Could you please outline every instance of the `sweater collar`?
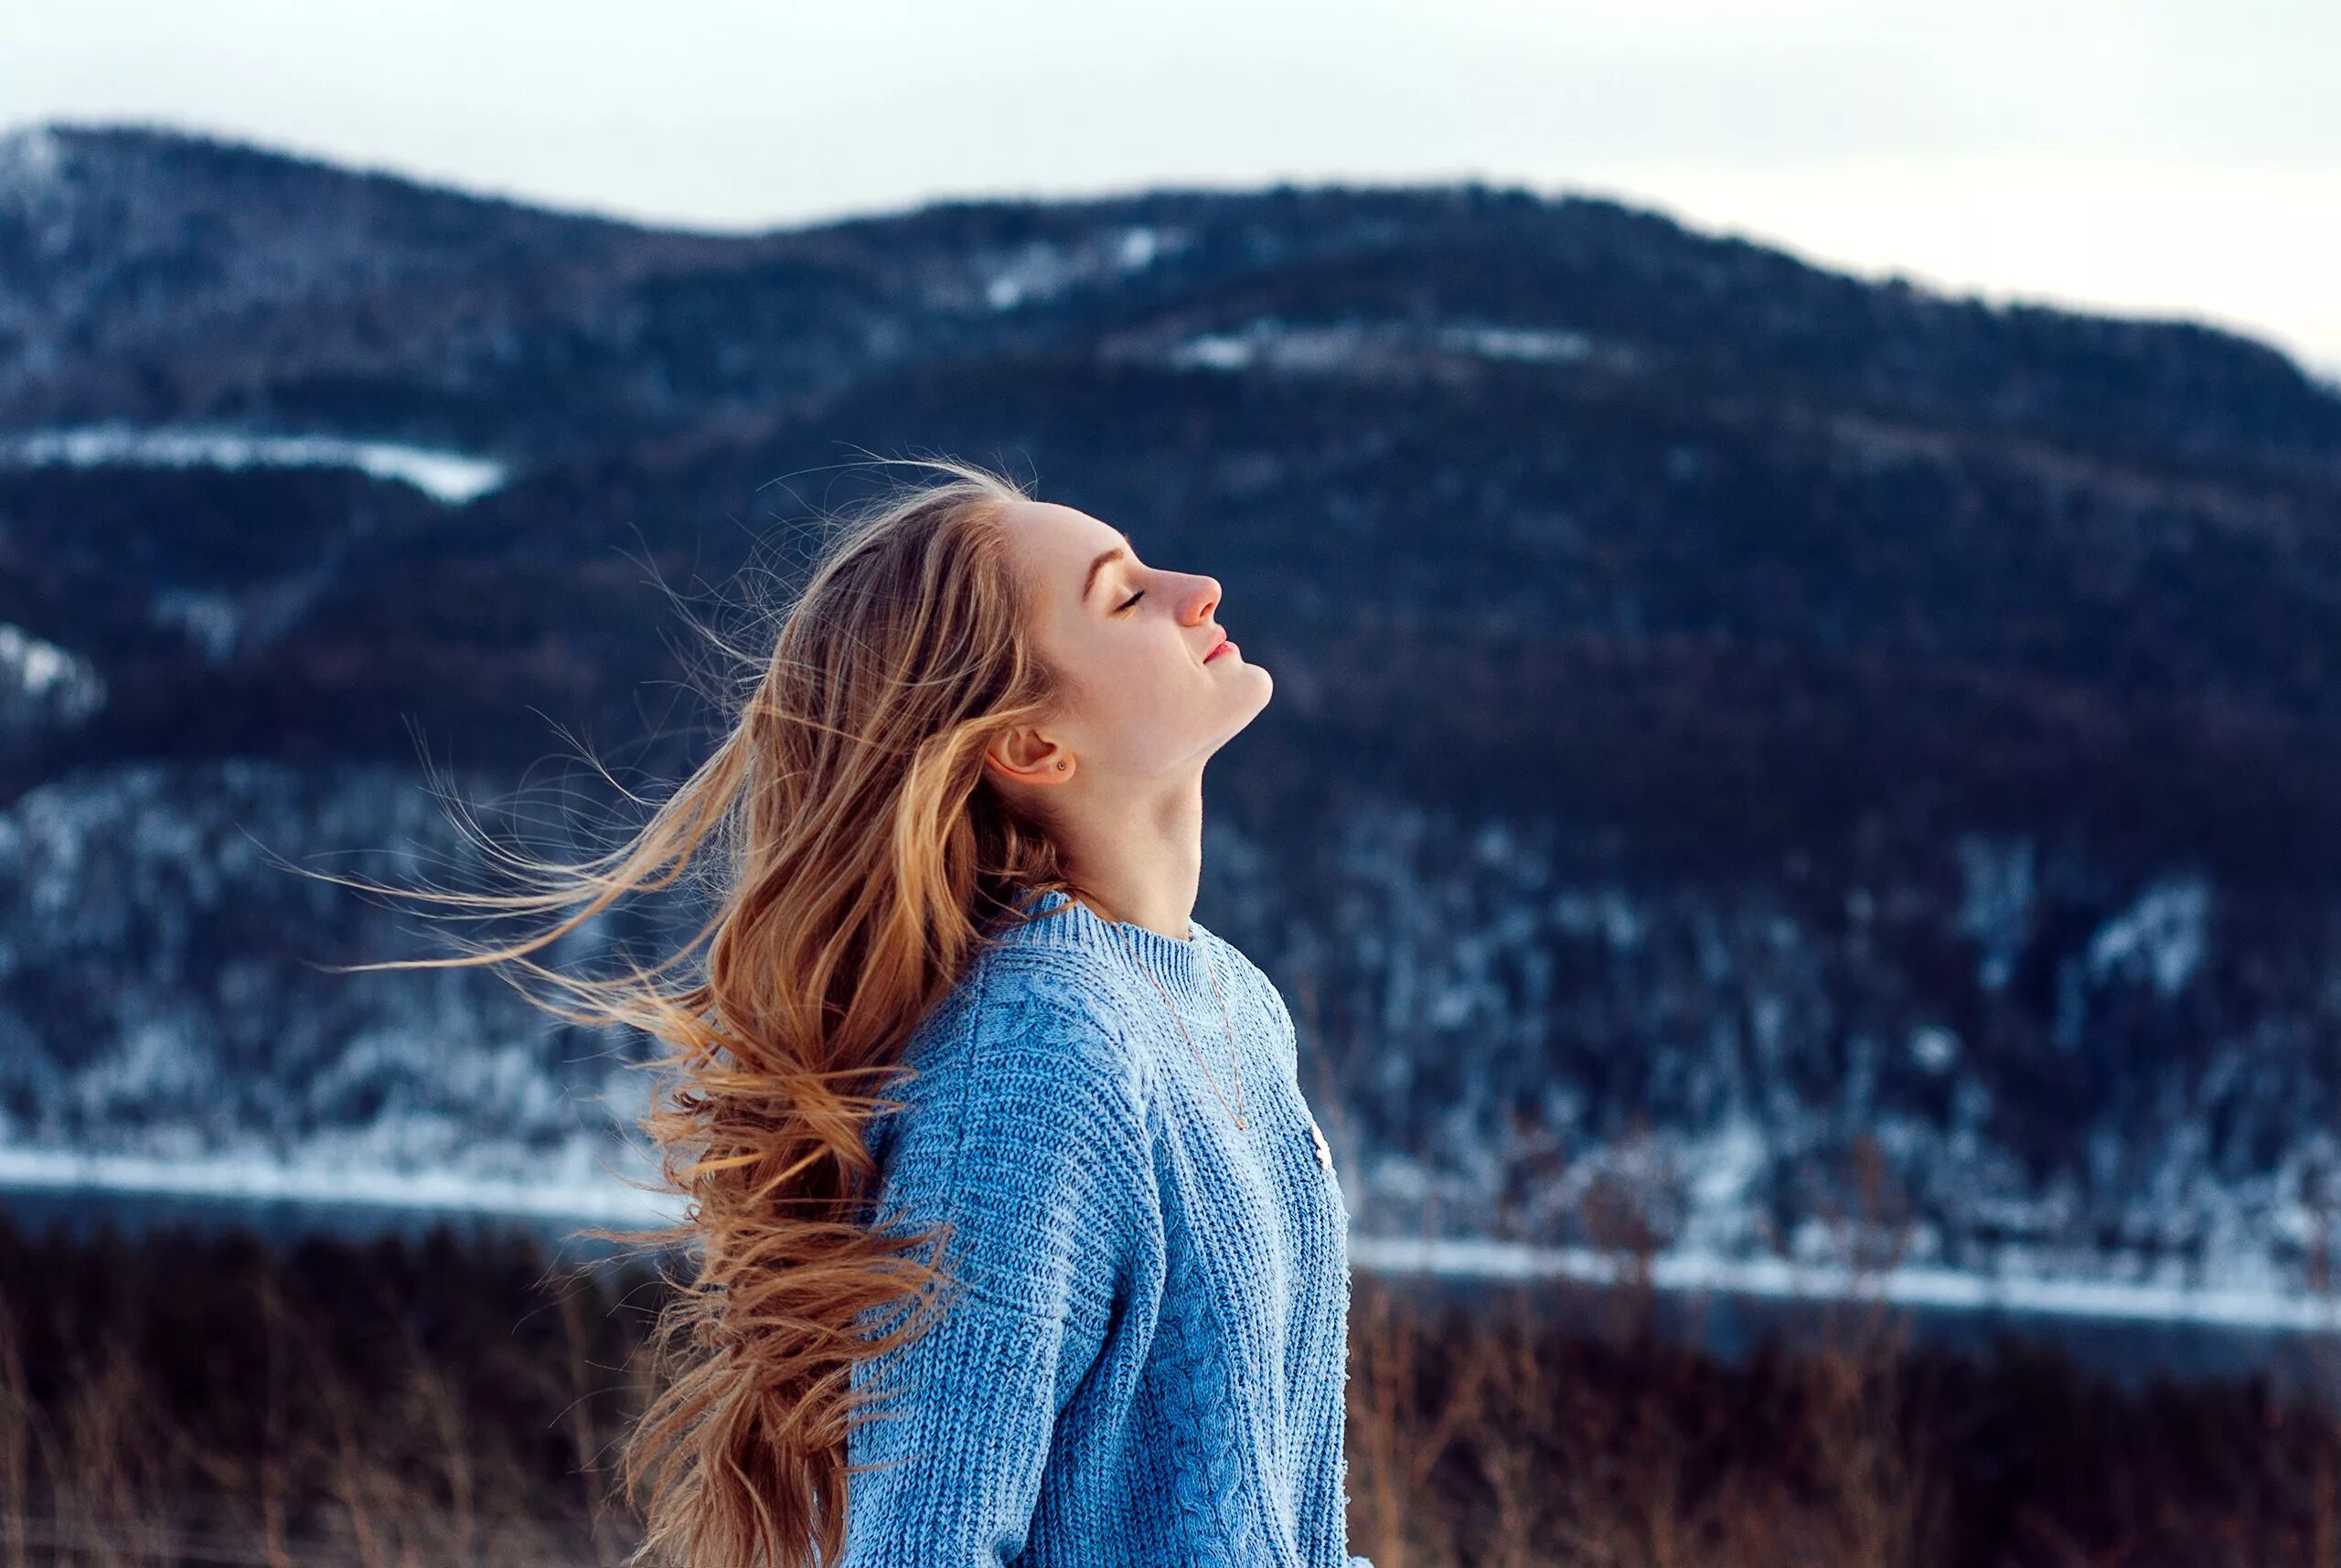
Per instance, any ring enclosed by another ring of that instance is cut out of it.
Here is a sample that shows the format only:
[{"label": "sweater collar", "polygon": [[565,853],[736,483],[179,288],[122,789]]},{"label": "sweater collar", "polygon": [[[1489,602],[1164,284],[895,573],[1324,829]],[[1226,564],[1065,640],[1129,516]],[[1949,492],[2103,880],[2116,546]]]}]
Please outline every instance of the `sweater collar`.
[{"label": "sweater collar", "polygon": [[[1203,951],[1213,937],[1201,921],[1190,917],[1191,937],[1182,941],[1133,923],[1108,920],[1084,902],[1058,890],[1049,890],[1025,900],[1022,908],[1036,919],[1019,932],[1020,939],[1043,945],[1079,948],[1127,969],[1134,954],[1181,1008],[1218,1005],[1213,976],[1224,990],[1228,977],[1219,971],[1219,955]],[[1069,902],[1074,906],[1064,913],[1049,912]]]}]

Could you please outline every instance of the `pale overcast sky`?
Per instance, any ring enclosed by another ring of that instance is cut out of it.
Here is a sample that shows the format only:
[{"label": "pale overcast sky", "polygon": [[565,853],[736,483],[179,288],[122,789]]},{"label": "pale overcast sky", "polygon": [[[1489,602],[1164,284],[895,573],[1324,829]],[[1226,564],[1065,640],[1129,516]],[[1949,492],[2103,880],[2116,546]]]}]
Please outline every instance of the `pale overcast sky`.
[{"label": "pale overcast sky", "polygon": [[1283,179],[1378,182],[1459,177],[1610,196],[1869,276],[1897,271],[1950,291],[2207,321],[2266,337],[2328,378],[2341,368],[2341,5],[2332,0],[1181,0],[1144,7],[1097,0],[667,0],[658,5],[460,0],[80,0],[16,6],[0,46],[0,130],[52,119],[162,123],[549,205],[726,230],[897,208],[944,195],[1099,195],[1165,183],[1243,187]]}]

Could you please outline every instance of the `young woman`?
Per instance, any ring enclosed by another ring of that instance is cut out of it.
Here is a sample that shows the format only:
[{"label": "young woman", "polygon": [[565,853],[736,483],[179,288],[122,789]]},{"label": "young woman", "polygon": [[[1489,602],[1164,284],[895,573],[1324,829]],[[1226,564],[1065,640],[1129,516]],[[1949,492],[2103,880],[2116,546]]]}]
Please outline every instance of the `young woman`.
[{"label": "young woman", "polygon": [[[1267,976],[1190,913],[1198,889],[1204,763],[1267,705],[1274,681],[1228,638],[1214,579],[1151,563],[1117,528],[968,464],[926,462],[939,480],[893,489],[845,519],[811,569],[722,743],[624,846],[580,868],[535,862],[542,891],[466,901],[575,912],[530,942],[444,963],[508,962],[557,982],[585,1005],[564,1017],[635,1024],[668,1044],[676,1082],[646,1119],[689,1218],[669,1231],[604,1235],[689,1243],[697,1265],[661,1318],[662,1392],[628,1438],[627,1482],[650,1490],[640,1562],[686,1568],[1232,1565],[1246,1568],[1372,1568],[1345,1541],[1346,1212],[1329,1150],[1298,1084],[1293,1021]],[[670,964],[614,981],[555,975],[523,957],[629,891],[668,884],[705,842],[724,846],[711,920]],[[705,941],[704,959],[669,985],[660,976]]]}]

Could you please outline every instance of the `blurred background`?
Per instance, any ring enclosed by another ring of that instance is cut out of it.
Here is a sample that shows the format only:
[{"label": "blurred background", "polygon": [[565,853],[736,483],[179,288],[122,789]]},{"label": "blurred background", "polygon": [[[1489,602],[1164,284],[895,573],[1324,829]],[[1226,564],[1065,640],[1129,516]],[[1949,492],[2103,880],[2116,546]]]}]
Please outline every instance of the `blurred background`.
[{"label": "blurred background", "polygon": [[[672,1218],[641,1192],[646,1043],[561,1028],[490,975],[330,972],[439,950],[413,917],[293,871],[492,887],[440,792],[537,848],[586,849],[625,799],[576,751],[653,795],[711,744],[701,648],[670,594],[721,620],[798,563],[807,517],[846,498],[867,455],[972,458],[1131,532],[1149,560],[1219,577],[1224,620],[1277,698],[1211,767],[1199,915],[1278,981],[1353,1217],[1352,1547],[1378,1563],[2339,1562],[2341,1062],[2341,10],[2304,4],[1277,3],[1141,11],[1073,5],[83,5],[12,18],[0,94],[0,1561],[614,1562],[628,1526],[605,1470],[656,1280],[597,1263],[577,1227]],[[648,910],[595,923],[554,955],[587,966],[662,929]]]}]

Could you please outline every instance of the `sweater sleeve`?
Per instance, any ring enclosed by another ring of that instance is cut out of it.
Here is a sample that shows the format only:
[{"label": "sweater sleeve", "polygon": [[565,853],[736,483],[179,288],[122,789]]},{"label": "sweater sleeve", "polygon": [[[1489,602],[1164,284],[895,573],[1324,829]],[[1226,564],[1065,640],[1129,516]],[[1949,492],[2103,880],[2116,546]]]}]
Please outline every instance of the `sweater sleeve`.
[{"label": "sweater sleeve", "polygon": [[850,1430],[845,1568],[994,1568],[1017,1557],[1028,1537],[1058,1416],[1101,1349],[1117,1285],[1155,1192],[1141,1088],[1117,1032],[1077,1003],[1019,987],[1011,976],[994,978],[905,1103],[881,1161],[880,1222],[912,1233],[942,1220],[955,1227],[940,1258],[959,1286],[915,1339],[855,1368],[852,1385],[881,1395]]}]

